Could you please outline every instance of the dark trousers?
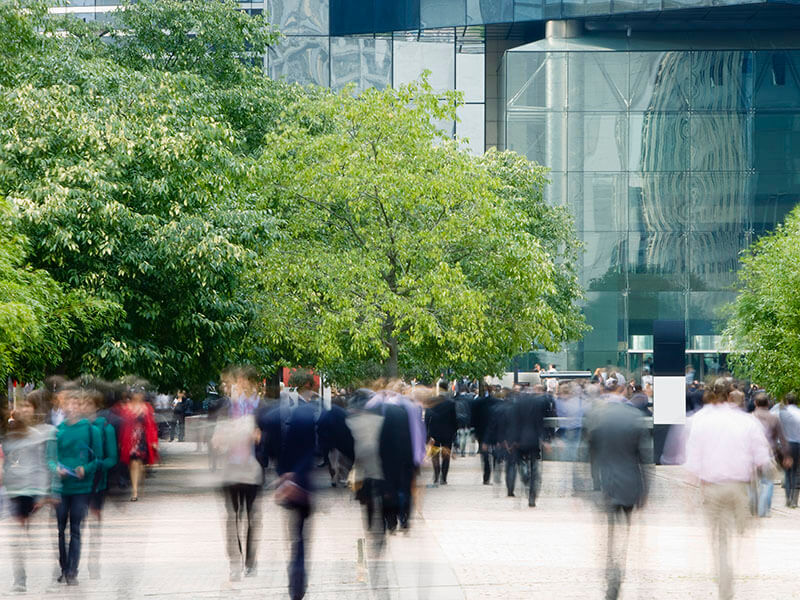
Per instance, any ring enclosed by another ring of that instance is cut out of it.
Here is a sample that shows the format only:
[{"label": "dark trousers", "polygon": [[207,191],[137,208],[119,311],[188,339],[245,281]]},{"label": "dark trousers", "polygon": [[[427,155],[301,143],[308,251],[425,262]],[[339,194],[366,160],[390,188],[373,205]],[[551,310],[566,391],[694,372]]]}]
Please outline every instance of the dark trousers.
[{"label": "dark trousers", "polygon": [[489,450],[481,450],[480,453],[483,470],[483,483],[488,484],[491,478],[492,460]]},{"label": "dark trousers", "polygon": [[527,486],[529,503],[531,506],[535,505],[535,500],[538,493],[540,480],[538,452],[534,451],[522,450],[518,450],[508,451],[506,458],[506,481],[508,493],[513,495],[515,487],[517,470],[519,470],[521,474],[522,483]]},{"label": "dark trousers", "polygon": [[255,567],[257,550],[256,538],[260,524],[259,510],[256,502],[261,486],[253,484],[234,484],[224,486],[223,490],[225,497],[227,512],[226,530],[227,542],[227,550],[232,570],[241,568],[242,558],[246,568]]},{"label": "dark trousers", "polygon": [[310,506],[306,505],[294,505],[287,507],[290,512],[290,532],[292,536],[291,547],[291,556],[289,566],[289,590],[291,600],[300,600],[304,597],[307,585],[307,578],[305,564],[305,525],[310,515]]},{"label": "dark trousers", "polygon": [[[59,564],[63,575],[72,578],[77,577],[81,548],[81,527],[88,510],[89,494],[76,494],[74,495],[62,495],[59,503],[56,508],[58,532]],[[66,529],[68,520],[70,533],[69,545],[67,547],[66,536]]]},{"label": "dark trousers", "polygon": [[617,505],[608,505],[607,510],[608,525],[607,536],[607,558],[606,575],[607,583],[606,600],[614,600],[618,598],[621,585],[623,581],[631,519],[632,507]]},{"label": "dark trousers", "polygon": [[434,473],[434,483],[438,483],[441,479],[441,483],[446,483],[449,470],[450,462],[451,446],[445,445],[438,447],[439,451],[435,452],[432,457],[432,462]]},{"label": "dark trousers", "polygon": [[789,454],[793,460],[792,466],[785,471],[785,489],[787,506],[797,506],[798,498],[798,486],[800,486],[800,481],[798,481],[798,475],[800,468],[800,443],[794,442],[789,442]]}]

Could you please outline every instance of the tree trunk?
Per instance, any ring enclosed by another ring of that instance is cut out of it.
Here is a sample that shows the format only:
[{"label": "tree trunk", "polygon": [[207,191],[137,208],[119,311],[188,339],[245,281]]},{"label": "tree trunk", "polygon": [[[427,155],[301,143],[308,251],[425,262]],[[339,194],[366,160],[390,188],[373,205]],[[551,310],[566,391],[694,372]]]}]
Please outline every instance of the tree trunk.
[{"label": "tree trunk", "polygon": [[383,373],[385,377],[393,379],[399,377],[398,356],[398,350],[397,341],[392,335],[386,340],[386,344],[389,349],[389,356],[383,365]]}]

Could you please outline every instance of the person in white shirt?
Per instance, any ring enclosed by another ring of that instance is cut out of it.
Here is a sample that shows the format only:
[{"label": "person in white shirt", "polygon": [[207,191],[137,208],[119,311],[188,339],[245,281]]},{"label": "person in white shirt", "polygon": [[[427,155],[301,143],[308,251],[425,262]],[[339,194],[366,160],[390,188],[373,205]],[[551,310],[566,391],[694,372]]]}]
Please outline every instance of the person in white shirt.
[{"label": "person in white shirt", "polygon": [[728,401],[728,383],[718,379],[704,406],[693,416],[686,446],[686,459],[685,468],[699,480],[704,506],[712,536],[720,598],[726,600],[733,598],[733,570],[730,559],[733,530],[742,531],[748,515],[748,492],[751,479],[757,471],[771,466],[771,455],[770,448],[762,427],[756,419]]}]

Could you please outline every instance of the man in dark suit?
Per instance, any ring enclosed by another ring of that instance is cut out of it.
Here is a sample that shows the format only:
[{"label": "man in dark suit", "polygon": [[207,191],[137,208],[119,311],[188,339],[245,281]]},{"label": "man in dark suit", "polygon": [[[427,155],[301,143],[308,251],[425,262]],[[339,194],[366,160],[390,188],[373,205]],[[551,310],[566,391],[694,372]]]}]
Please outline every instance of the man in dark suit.
[{"label": "man in dark suit", "polygon": [[448,391],[448,383],[442,379],[439,383],[439,395],[433,399],[433,405],[425,411],[425,421],[429,442],[432,447],[432,461],[434,473],[433,486],[440,484],[446,485],[449,468],[451,451],[458,427],[455,403]]},{"label": "man in dark suit", "polygon": [[483,468],[483,485],[489,485],[491,476],[491,458],[490,454],[492,449],[489,438],[492,411],[499,400],[487,390],[484,394],[478,396],[472,400],[472,404],[470,412],[471,426],[474,430],[478,444]]},{"label": "man in dark suit", "polygon": [[610,395],[607,405],[598,409],[596,425],[590,430],[591,442],[603,497],[603,504],[608,518],[607,555],[607,600],[617,599],[624,574],[625,555],[627,551],[631,514],[634,508],[643,506],[647,495],[647,479],[644,464],[644,448],[650,439],[641,412],[634,407],[622,401],[621,397]]},{"label": "man in dark suit", "polygon": [[305,564],[305,524],[311,513],[311,487],[310,474],[314,464],[316,435],[315,426],[316,415],[314,407],[301,396],[298,400],[298,405],[294,407],[285,406],[275,408],[259,419],[259,426],[265,439],[265,447],[269,457],[275,461],[276,471],[282,480],[276,492],[276,501],[290,512],[290,528],[293,536],[289,572],[289,591],[292,600],[299,600],[304,597],[307,584]]},{"label": "man in dark suit", "polygon": [[[544,423],[544,418],[552,414],[552,401],[539,385],[534,393],[522,393],[517,395],[511,414],[510,426],[514,440],[514,460],[520,467],[527,481],[523,480],[528,486],[528,503],[530,507],[535,507],[536,496],[539,490],[540,476],[539,462],[541,458],[541,446],[547,435]],[[512,478],[508,484],[509,492],[513,494],[515,474],[513,469],[506,474]]]}]

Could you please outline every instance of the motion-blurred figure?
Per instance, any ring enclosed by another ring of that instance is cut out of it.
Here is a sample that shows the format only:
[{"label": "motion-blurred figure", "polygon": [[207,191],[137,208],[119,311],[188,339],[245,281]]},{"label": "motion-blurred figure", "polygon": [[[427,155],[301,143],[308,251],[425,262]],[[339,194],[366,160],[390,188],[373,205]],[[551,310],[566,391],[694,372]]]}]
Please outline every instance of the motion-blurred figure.
[{"label": "motion-blurred figure", "polygon": [[474,429],[479,448],[483,471],[483,476],[482,480],[484,485],[489,485],[491,481],[492,457],[492,449],[489,437],[489,430],[492,412],[497,400],[491,392],[487,389],[485,393],[479,396],[474,399],[470,410],[471,424]]},{"label": "motion-blurred figure", "polygon": [[289,591],[291,600],[299,600],[304,597],[307,585],[305,558],[306,548],[306,525],[312,510],[312,496],[310,473],[314,465],[315,443],[316,434],[315,429],[316,412],[314,406],[306,401],[305,394],[310,396],[310,389],[303,388],[296,406],[280,406],[266,413],[260,424],[262,435],[267,435],[266,446],[269,457],[275,460],[276,471],[280,477],[280,482],[275,494],[275,501],[288,511],[291,540],[291,556],[289,566]]},{"label": "motion-blurred figure", "polygon": [[733,597],[733,571],[730,547],[734,530],[742,533],[748,514],[748,491],[752,474],[758,469],[769,468],[771,463],[770,448],[761,426],[757,420],[727,401],[728,385],[719,379],[705,399],[706,405],[694,415],[686,445],[686,469],[699,479],[703,502],[711,532],[720,599],[728,600]]},{"label": "motion-blurred figure", "polygon": [[[65,414],[65,419],[57,429],[57,462],[56,471],[60,477],[61,496],[56,508],[58,532],[59,563],[61,574],[58,578],[58,582],[77,586],[77,577],[80,558],[82,525],[87,513],[90,495],[94,484],[94,476],[103,453],[100,436],[93,425],[85,418],[83,392],[78,386],[66,385],[58,394],[60,404]],[[67,545],[66,533],[67,523],[69,523],[69,544]]]},{"label": "motion-blurred figure", "polygon": [[120,414],[123,422],[121,432],[120,445],[120,460],[129,466],[132,492],[131,502],[138,501],[140,485],[144,474],[145,465],[150,465],[158,462],[158,434],[152,405],[145,401],[146,393],[142,385],[137,385],[128,392],[128,400],[121,405]]},{"label": "motion-blurred figure", "polygon": [[261,433],[257,425],[255,416],[259,405],[256,390],[257,373],[249,370],[238,370],[230,374],[231,401],[228,408],[228,414],[220,417],[217,421],[211,444],[218,458],[219,473],[226,507],[226,546],[229,563],[229,581],[240,581],[243,569],[246,578],[257,574],[257,554],[261,523],[260,518],[259,496],[263,483],[263,468],[256,456],[256,448],[260,441]]},{"label": "motion-blurred figure", "polygon": [[634,406],[624,403],[617,397],[611,397],[604,406],[597,407],[592,416],[592,426],[589,433],[595,471],[603,497],[603,507],[606,513],[608,525],[607,536],[606,599],[613,600],[618,597],[624,574],[632,512],[635,507],[641,507],[646,500],[648,481],[644,464],[645,446],[650,440],[640,411]]},{"label": "motion-blurred figure", "polygon": [[[758,392],[753,399],[755,408],[753,414],[759,421],[764,429],[765,434],[769,443],[773,458],[777,460],[782,468],[787,469],[791,467],[793,462],[789,452],[788,444],[780,420],[777,415],[770,413],[769,408],[769,398],[765,392]],[[757,483],[756,510],[759,517],[764,517],[768,516],[771,506],[773,494],[775,473],[772,468],[765,468],[762,473]]]},{"label": "motion-blurred figure", "polygon": [[108,474],[118,463],[118,450],[115,430],[103,414],[96,411],[103,408],[105,401],[104,394],[95,388],[84,393],[84,414],[96,430],[96,434],[100,439],[101,453],[96,456],[97,464],[89,499],[89,526],[90,530],[88,570],[91,579],[98,579],[100,575],[100,555],[102,535],[102,512],[104,507],[109,478]]},{"label": "motion-blurred figure", "polygon": [[8,422],[8,432],[3,440],[0,464],[0,486],[4,486],[9,501],[11,517],[20,527],[12,539],[11,548],[13,571],[13,592],[26,592],[27,577],[25,568],[27,549],[30,543],[28,536],[30,516],[50,498],[53,485],[49,464],[55,464],[55,429],[49,425],[38,424],[44,397],[43,391],[35,390],[17,402]]},{"label": "motion-blurred figure", "polygon": [[[513,455],[512,462],[519,466],[523,481],[528,488],[528,507],[535,507],[541,479],[540,466],[542,444],[546,438],[546,430],[544,424],[544,418],[551,415],[551,401],[541,385],[536,385],[533,393],[524,393],[517,395],[515,404],[511,408],[509,430],[513,439],[512,449]],[[516,469],[509,469],[507,473],[507,483],[509,495],[513,495],[515,483]]]},{"label": "motion-blurred figure", "polygon": [[458,428],[455,403],[450,394],[448,382],[441,379],[438,384],[439,394],[433,400],[433,405],[425,411],[425,421],[433,467],[433,486],[446,485],[450,464],[453,443]]},{"label": "motion-blurred figure", "polygon": [[800,409],[797,405],[798,399],[794,393],[785,394],[783,401],[777,410],[788,444],[788,458],[784,482],[786,498],[786,507],[797,508],[798,504],[798,494],[800,490],[800,479],[798,475],[800,471]]}]

